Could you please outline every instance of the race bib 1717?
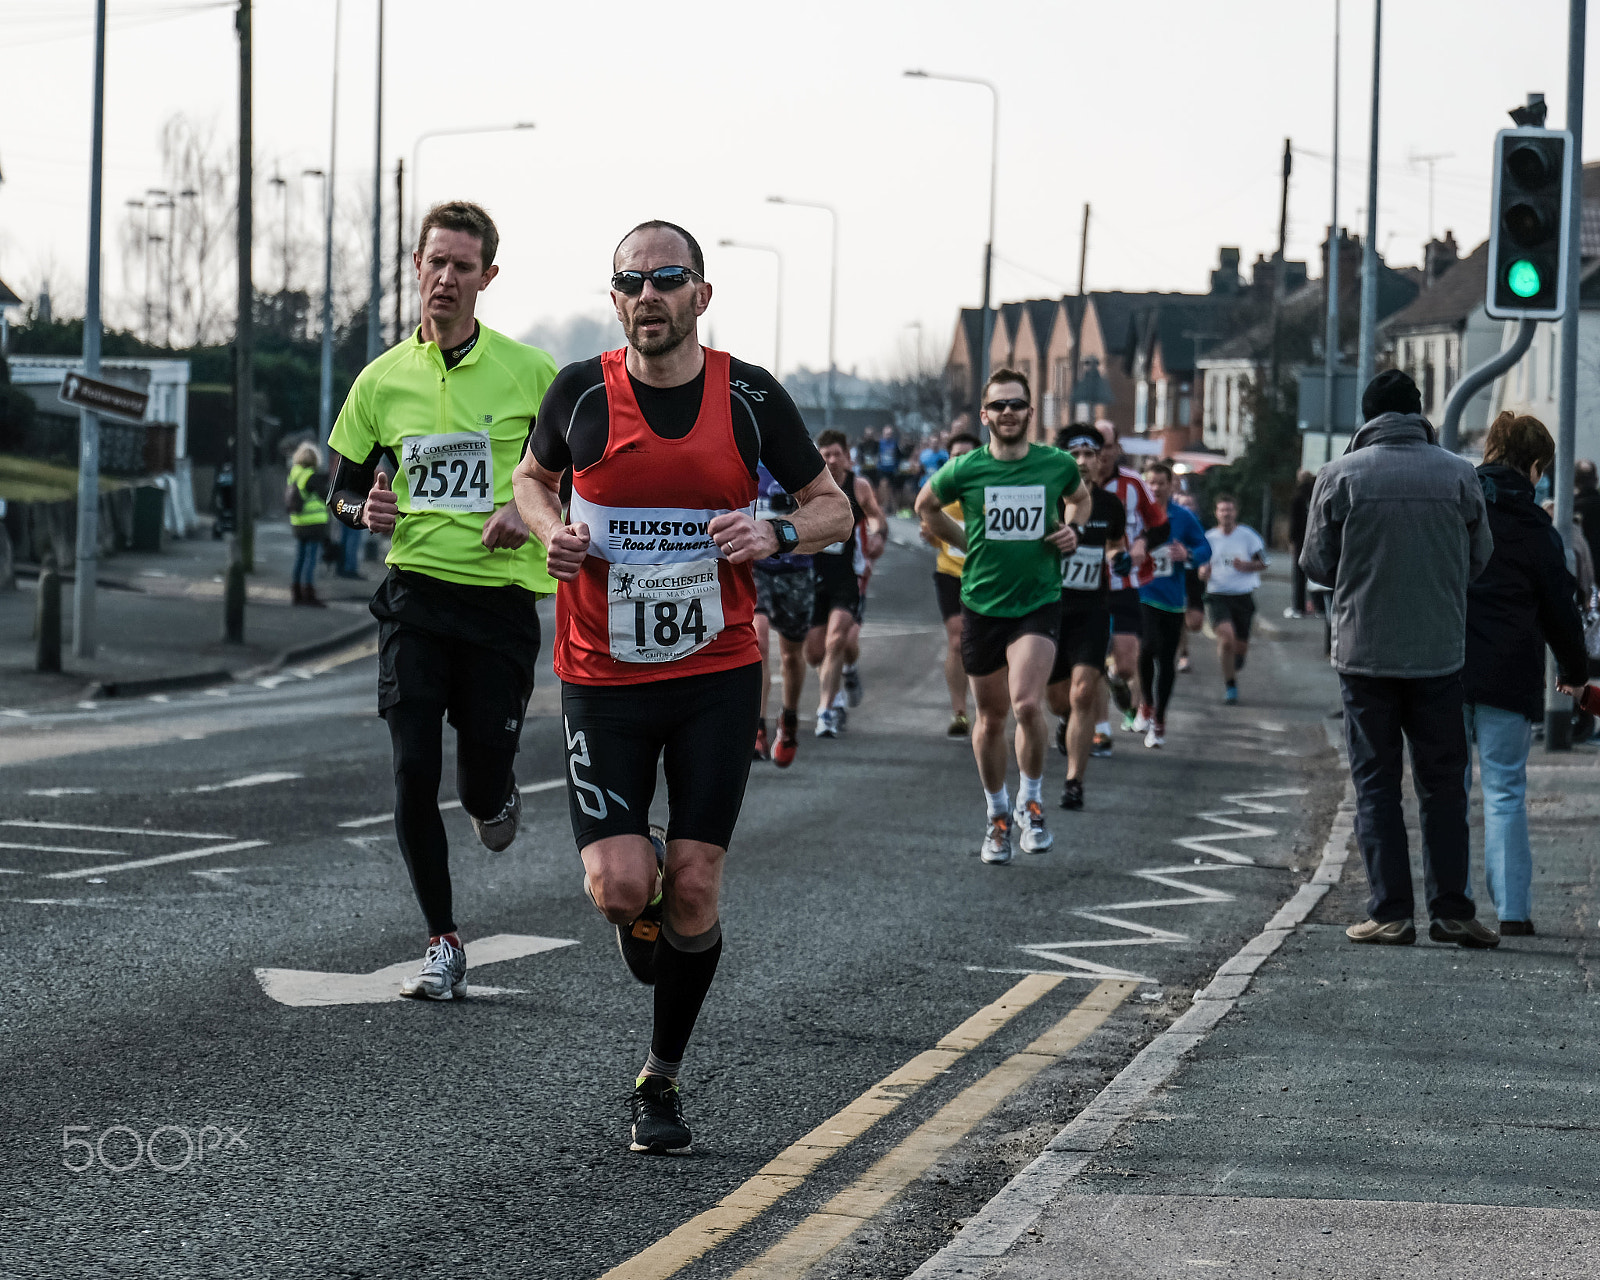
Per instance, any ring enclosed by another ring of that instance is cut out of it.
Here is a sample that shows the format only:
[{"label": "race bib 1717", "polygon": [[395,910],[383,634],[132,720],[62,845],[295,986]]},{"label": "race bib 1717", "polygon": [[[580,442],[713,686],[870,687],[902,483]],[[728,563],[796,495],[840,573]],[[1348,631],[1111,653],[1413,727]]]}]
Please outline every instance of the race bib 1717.
[{"label": "race bib 1717", "polygon": [[1101,585],[1105,564],[1103,548],[1094,546],[1079,545],[1070,557],[1065,558],[1063,565],[1063,579],[1062,584],[1065,589],[1088,591],[1098,590]]}]

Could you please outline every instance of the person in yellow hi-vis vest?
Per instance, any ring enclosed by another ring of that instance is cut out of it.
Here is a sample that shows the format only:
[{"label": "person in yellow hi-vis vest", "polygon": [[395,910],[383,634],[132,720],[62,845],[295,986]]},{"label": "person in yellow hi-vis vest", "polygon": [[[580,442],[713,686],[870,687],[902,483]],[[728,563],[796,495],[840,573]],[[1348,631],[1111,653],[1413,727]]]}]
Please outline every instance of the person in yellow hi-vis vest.
[{"label": "person in yellow hi-vis vest", "polygon": [[[960,585],[965,552],[934,537],[924,530],[923,536],[937,551],[934,581],[937,597],[947,636],[944,670],[952,709],[952,718],[946,734],[951,737],[967,737],[971,731],[967,712],[968,685],[960,648],[962,621],[960,603]],[[951,437],[947,445],[950,458],[958,457],[980,446],[981,441],[972,433],[960,432]],[[943,509],[958,522],[962,520],[960,502],[952,502]]]},{"label": "person in yellow hi-vis vest", "polygon": [[321,453],[316,445],[308,442],[300,446],[294,453],[285,491],[285,502],[297,544],[292,579],[292,604],[327,607],[314,593],[314,575],[319,556],[326,540],[329,512],[323,496],[327,488],[327,477],[323,470]]}]

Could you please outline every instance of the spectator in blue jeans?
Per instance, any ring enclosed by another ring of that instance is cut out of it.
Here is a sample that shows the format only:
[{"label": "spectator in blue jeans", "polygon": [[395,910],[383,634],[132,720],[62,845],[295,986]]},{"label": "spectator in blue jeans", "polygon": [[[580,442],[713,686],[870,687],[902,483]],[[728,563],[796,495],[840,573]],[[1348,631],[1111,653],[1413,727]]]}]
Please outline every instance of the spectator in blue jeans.
[{"label": "spectator in blue jeans", "polygon": [[[1582,685],[1586,678],[1586,657],[1575,583],[1550,518],[1536,502],[1534,489],[1553,461],[1556,445],[1539,420],[1505,411],[1491,424],[1478,473],[1495,547],[1487,567],[1468,589],[1464,683],[1466,733],[1477,744],[1484,813],[1485,872],[1503,935],[1532,935],[1531,902],[1532,861],[1526,806],[1526,769],[1534,723],[1543,716],[1545,646],[1554,652],[1564,685]],[[1465,776],[1470,793],[1470,762]]]},{"label": "spectator in blue jeans", "polygon": [[1414,382],[1400,370],[1387,370],[1373,379],[1362,396],[1363,421],[1345,454],[1324,467],[1314,483],[1300,565],[1311,580],[1330,586],[1331,659],[1341,678],[1346,740],[1357,803],[1355,830],[1369,880],[1368,918],[1347,928],[1347,938],[1356,943],[1408,945],[1415,941],[1413,889],[1401,789],[1405,747],[1410,745],[1413,781],[1418,800],[1431,939],[1472,947],[1496,947],[1500,936],[1477,921],[1468,881],[1468,800],[1464,776],[1470,764],[1462,708],[1467,588],[1489,562],[1493,546],[1481,485],[1471,464],[1437,446]]}]

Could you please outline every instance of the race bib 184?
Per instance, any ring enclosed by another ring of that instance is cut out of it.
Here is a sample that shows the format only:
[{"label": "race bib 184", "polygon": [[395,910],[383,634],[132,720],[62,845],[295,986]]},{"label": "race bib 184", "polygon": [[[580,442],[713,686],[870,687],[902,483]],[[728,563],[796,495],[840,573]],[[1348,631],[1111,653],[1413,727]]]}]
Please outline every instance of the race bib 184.
[{"label": "race bib 184", "polygon": [[611,656],[620,661],[634,663],[659,663],[677,660],[704,648],[722,631],[724,623],[717,559],[711,558],[669,565],[610,564],[608,578],[608,606]]},{"label": "race bib 184", "polygon": [[1001,541],[1008,540],[1024,541],[1039,540],[1048,532],[1045,526],[1045,485],[1025,485],[1021,486],[986,486],[984,501],[985,536],[991,540]]},{"label": "race bib 184", "polygon": [[405,438],[402,443],[400,460],[407,478],[410,511],[491,512],[494,508],[494,474],[491,442],[487,433],[461,432]]},{"label": "race bib 184", "polygon": [[1063,587],[1067,589],[1092,591],[1100,589],[1105,564],[1103,547],[1080,545],[1063,563]]}]

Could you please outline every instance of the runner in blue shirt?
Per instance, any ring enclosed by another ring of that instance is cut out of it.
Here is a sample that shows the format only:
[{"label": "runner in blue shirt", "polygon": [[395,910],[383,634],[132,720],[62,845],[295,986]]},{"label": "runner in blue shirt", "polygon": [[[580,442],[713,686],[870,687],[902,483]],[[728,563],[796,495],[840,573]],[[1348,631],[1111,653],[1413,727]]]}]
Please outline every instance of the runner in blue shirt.
[{"label": "runner in blue shirt", "polygon": [[1171,535],[1168,541],[1150,552],[1154,576],[1139,588],[1143,623],[1139,656],[1140,687],[1146,697],[1155,700],[1140,707],[1134,729],[1146,731],[1145,747],[1158,748],[1164,745],[1166,713],[1175,680],[1177,650],[1183,632],[1186,603],[1186,564],[1203,565],[1211,559],[1211,547],[1199,520],[1189,511],[1172,500],[1176,482],[1170,465],[1160,460],[1149,463],[1144,478],[1158,505],[1167,512]]}]

